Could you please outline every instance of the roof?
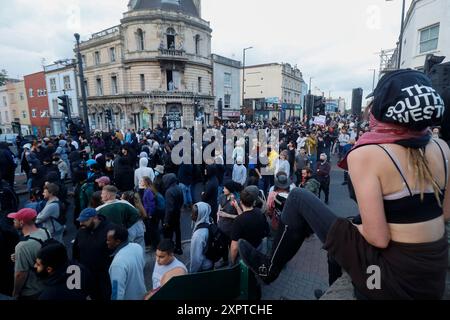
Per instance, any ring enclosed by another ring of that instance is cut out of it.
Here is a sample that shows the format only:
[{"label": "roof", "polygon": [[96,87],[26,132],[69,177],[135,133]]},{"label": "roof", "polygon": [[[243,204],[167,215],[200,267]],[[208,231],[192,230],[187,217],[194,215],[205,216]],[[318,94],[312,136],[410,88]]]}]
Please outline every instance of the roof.
[{"label": "roof", "polygon": [[184,13],[184,14],[200,18],[200,16],[197,8],[192,0],[134,0],[130,0],[129,6],[131,10],[150,10],[159,9],[165,11],[172,11]]}]

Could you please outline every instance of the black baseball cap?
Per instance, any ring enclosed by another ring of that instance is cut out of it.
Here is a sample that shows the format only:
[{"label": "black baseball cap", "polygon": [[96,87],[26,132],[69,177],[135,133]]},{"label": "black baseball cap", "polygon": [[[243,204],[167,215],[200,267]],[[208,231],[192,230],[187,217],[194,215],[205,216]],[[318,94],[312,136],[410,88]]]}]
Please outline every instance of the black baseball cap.
[{"label": "black baseball cap", "polygon": [[406,127],[410,129],[419,131],[431,126],[440,124],[442,120],[445,109],[444,101],[437,91],[433,88],[430,78],[423,73],[415,70],[407,69],[403,69],[387,73],[382,77],[373,93],[368,98],[373,97],[373,103],[371,112],[377,120],[386,123],[391,123]]}]

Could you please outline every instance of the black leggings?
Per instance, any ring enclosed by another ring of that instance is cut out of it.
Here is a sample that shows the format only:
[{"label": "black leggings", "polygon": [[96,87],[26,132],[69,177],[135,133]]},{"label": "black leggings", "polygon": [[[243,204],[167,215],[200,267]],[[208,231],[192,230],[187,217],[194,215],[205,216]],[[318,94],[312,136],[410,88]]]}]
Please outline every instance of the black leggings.
[{"label": "black leggings", "polygon": [[[285,205],[281,218],[282,226],[284,230],[278,232],[275,242],[278,245],[274,248],[273,255],[278,260],[277,263],[280,267],[284,265],[293,258],[300,248],[304,241],[312,232],[316,234],[322,243],[325,243],[329,231],[338,218],[323,202],[312,193],[304,189],[298,188],[291,191]],[[330,255],[328,258],[329,280],[330,285],[342,275],[341,268]],[[280,245],[281,241],[288,245]],[[277,250],[282,250],[278,255]]]}]

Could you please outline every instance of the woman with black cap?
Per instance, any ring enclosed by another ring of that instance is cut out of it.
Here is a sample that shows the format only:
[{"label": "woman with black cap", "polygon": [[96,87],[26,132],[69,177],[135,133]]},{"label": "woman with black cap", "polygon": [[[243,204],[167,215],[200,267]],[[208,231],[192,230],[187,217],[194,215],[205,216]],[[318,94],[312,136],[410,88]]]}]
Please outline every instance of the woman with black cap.
[{"label": "woman with black cap", "polygon": [[311,229],[315,232],[328,252],[350,276],[357,292],[368,299],[441,299],[444,294],[448,262],[448,245],[444,222],[450,221],[450,192],[448,188],[450,148],[441,140],[431,140],[430,126],[439,124],[444,112],[443,100],[432,87],[430,79],[420,72],[411,70],[400,70],[388,74],[381,79],[375,91],[371,109],[370,124],[371,130],[361,138],[340,166],[348,169],[353,183],[361,216],[352,220],[339,218],[317,198],[307,191],[296,189],[290,194],[283,211],[280,232],[270,258],[260,254],[244,241],[239,242],[240,255],[253,272],[269,283],[276,279],[284,266],[296,253]]}]

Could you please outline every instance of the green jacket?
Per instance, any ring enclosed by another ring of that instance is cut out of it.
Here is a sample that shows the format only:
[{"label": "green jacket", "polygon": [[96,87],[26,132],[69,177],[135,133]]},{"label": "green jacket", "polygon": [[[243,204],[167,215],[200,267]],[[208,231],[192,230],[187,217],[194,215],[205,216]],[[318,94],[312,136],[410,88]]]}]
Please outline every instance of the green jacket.
[{"label": "green jacket", "polygon": [[306,183],[304,187],[307,190],[311,192],[317,196],[319,196],[320,187],[320,183],[315,179],[314,178],[310,178]]},{"label": "green jacket", "polygon": [[82,210],[88,207],[89,207],[90,200],[95,190],[95,186],[93,182],[87,182],[83,184],[80,190],[80,196],[79,194],[80,200],[80,210]]},{"label": "green jacket", "polygon": [[125,201],[117,200],[108,203],[101,206],[96,209],[99,214],[105,216],[107,220],[117,225],[120,225],[128,229],[136,223],[140,218],[139,211],[129,203]]}]

